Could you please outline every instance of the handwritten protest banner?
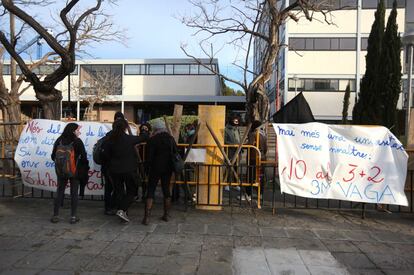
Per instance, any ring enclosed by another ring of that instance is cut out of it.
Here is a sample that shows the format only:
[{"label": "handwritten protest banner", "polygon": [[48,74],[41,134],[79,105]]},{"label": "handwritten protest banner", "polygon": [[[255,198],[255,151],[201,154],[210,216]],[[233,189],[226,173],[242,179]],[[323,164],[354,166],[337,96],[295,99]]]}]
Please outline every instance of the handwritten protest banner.
[{"label": "handwritten protest banner", "polygon": [[[28,186],[50,191],[56,191],[57,183],[57,179],[53,162],[51,158],[52,149],[55,141],[62,133],[67,123],[53,120],[36,119],[29,122],[23,130],[21,134],[15,155],[15,160],[20,169],[23,183]],[[111,125],[97,122],[77,122],[81,127],[80,131],[81,133],[80,137],[84,143],[90,167],[89,174],[89,182],[85,189],[85,195],[103,195],[101,167],[94,162],[92,155],[93,147],[97,140],[103,137],[107,132],[111,130]],[[65,193],[70,193],[68,186]]]},{"label": "handwritten protest banner", "polygon": [[311,198],[335,199],[370,203],[393,204],[407,206],[408,202],[404,192],[404,188],[406,177],[408,156],[402,145],[392,133],[386,128],[377,126],[372,127],[337,125],[328,125],[320,123],[309,123],[305,124],[272,124],[277,135],[277,143],[281,192]]}]

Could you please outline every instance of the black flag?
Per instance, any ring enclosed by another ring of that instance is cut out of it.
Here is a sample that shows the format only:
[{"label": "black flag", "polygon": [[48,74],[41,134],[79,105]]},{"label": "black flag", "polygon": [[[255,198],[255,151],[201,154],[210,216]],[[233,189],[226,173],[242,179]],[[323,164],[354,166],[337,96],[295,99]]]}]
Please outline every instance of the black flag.
[{"label": "black flag", "polygon": [[302,93],[301,92],[291,100],[277,112],[273,115],[273,119],[274,123],[300,123],[315,122],[315,119],[313,115],[309,105]]}]

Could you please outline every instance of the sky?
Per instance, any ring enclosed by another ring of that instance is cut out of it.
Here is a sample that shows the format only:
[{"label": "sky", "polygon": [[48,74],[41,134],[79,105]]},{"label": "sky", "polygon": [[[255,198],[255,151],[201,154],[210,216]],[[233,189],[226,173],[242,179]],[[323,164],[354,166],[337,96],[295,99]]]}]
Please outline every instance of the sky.
[{"label": "sky", "polygon": [[[194,30],[181,23],[179,19],[181,15],[194,13],[194,7],[186,0],[120,0],[118,4],[109,12],[114,15],[113,20],[118,27],[122,29],[126,29],[128,38],[127,46],[117,43],[111,43],[107,42],[97,45],[95,43],[90,51],[97,58],[121,59],[160,58],[187,58],[180,48],[181,43],[187,44],[187,48],[191,54],[200,57],[206,57],[201,55],[198,45],[199,38],[193,36]],[[231,65],[235,57],[235,50],[231,47],[221,50],[218,56],[220,72],[235,78],[240,79],[241,75],[238,69]]]}]

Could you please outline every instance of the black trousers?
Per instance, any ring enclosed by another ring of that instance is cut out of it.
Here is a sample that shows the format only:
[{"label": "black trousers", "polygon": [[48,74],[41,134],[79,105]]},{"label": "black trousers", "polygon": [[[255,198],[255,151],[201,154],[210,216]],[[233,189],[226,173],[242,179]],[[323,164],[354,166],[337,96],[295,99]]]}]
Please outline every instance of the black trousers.
[{"label": "black trousers", "polygon": [[103,173],[104,181],[104,201],[105,211],[108,211],[113,209],[117,209],[116,198],[116,194],[113,181],[108,172],[104,172],[106,173]]},{"label": "black trousers", "polygon": [[161,185],[164,198],[165,199],[170,198],[171,196],[169,187],[170,183],[171,175],[173,173],[157,174],[155,171],[153,172],[150,171],[149,175],[149,179],[147,197],[153,199],[155,195],[156,186],[157,186],[159,180],[161,180]]},{"label": "black trousers", "polygon": [[56,197],[54,201],[54,216],[58,216],[59,214],[59,208],[62,204],[64,199],[66,186],[69,180],[70,184],[71,206],[71,216],[76,216],[77,212],[78,196],[79,184],[79,180],[75,178],[66,178],[58,177],[57,181],[58,183],[57,189],[57,193]]},{"label": "black trousers", "polygon": [[116,198],[116,204],[119,210],[127,211],[129,207],[134,200],[136,192],[136,185],[133,172],[128,173],[116,174],[115,173],[111,174],[111,178],[112,178],[115,191]]}]

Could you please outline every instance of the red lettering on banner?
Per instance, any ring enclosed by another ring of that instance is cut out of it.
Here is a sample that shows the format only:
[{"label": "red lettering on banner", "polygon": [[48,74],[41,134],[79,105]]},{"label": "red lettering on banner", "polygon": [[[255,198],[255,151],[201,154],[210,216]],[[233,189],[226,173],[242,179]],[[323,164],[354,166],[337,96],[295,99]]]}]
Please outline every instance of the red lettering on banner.
[{"label": "red lettering on banner", "polygon": [[89,181],[86,187],[87,187],[87,189],[91,191],[96,190],[102,190],[103,188],[104,187],[100,184],[93,181]]},{"label": "red lettering on banner", "polygon": [[38,126],[38,122],[32,121],[31,120],[28,124],[26,131],[26,132],[30,131],[32,134],[36,134],[40,132],[40,131],[44,129]]},{"label": "red lettering on banner", "polygon": [[376,170],[376,174],[372,177],[368,177],[367,181],[371,181],[375,183],[379,183],[383,181],[385,179],[383,178],[376,180],[376,177],[381,173],[381,169],[377,166],[372,166],[370,170]]}]

